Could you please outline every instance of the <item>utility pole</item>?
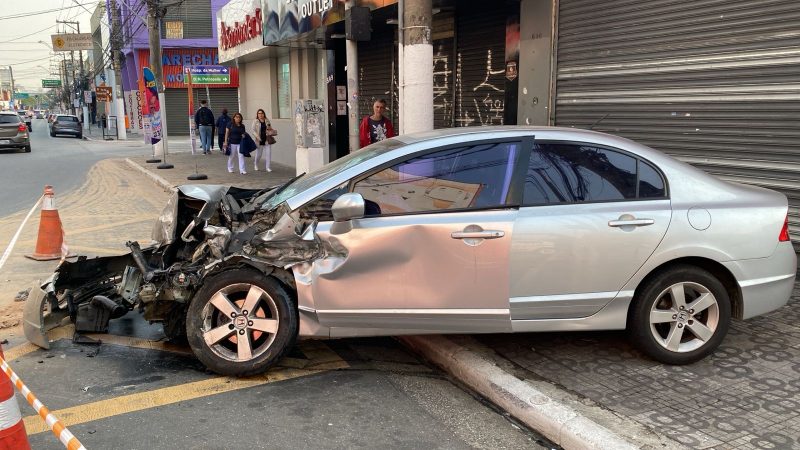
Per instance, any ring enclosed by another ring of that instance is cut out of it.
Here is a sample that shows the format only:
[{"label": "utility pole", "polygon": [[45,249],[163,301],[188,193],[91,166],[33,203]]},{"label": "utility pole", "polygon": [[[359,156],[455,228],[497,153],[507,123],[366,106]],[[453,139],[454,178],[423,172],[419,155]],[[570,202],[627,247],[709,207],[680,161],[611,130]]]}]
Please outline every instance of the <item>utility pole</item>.
[{"label": "utility pole", "polygon": [[15,102],[14,98],[15,94],[15,85],[12,66],[9,65],[9,70],[11,85],[11,96],[10,94],[11,104],[15,106],[14,107],[10,109],[16,110]]},{"label": "utility pole", "polygon": [[124,117],[122,121],[122,126],[120,126],[120,117],[125,115],[124,102],[121,83],[122,81],[120,55],[121,49],[122,35],[120,11],[117,5],[117,0],[110,0],[110,5],[112,9],[112,18],[111,45],[113,70],[115,74],[114,93],[114,101],[117,119],[118,140],[127,140],[127,132]]},{"label": "utility pole", "polygon": [[[163,77],[162,72],[162,57],[160,37],[160,19],[165,13],[165,5],[161,5],[160,0],[146,0],[148,9],[148,24],[150,55],[150,67],[154,74],[158,95],[160,110],[166,112]],[[166,162],[168,151],[168,142],[167,133],[166,114],[162,114],[161,124],[162,130],[162,135],[161,140],[163,147],[164,163],[158,165],[157,168],[162,169],[169,169],[175,167]],[[180,1],[172,4],[179,4]]]},{"label": "utility pole", "polygon": [[[346,45],[347,89],[349,110],[348,121],[349,147],[349,152],[354,152],[360,148],[359,132],[359,96],[360,98],[359,85],[358,44],[355,40],[346,39]],[[345,9],[348,10],[356,5],[354,0],[348,0],[345,4]]]},{"label": "utility pole", "polygon": [[402,70],[400,92],[401,90],[400,121],[401,133],[408,133],[433,130],[433,53],[431,37],[432,17],[432,0],[401,0],[403,4],[400,13],[402,55],[401,70]]}]

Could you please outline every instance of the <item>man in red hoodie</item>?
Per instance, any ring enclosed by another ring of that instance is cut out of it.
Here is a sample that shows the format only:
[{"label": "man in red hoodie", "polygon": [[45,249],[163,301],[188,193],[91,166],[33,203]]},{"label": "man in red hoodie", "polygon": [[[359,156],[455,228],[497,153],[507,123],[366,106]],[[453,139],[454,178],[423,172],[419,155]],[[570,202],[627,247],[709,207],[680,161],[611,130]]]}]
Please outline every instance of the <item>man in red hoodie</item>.
[{"label": "man in red hoodie", "polygon": [[391,121],[383,115],[386,108],[386,101],[382,99],[374,101],[373,108],[373,114],[370,116],[365,116],[362,121],[359,128],[360,142],[360,147],[364,147],[373,143],[395,136],[394,128]]}]

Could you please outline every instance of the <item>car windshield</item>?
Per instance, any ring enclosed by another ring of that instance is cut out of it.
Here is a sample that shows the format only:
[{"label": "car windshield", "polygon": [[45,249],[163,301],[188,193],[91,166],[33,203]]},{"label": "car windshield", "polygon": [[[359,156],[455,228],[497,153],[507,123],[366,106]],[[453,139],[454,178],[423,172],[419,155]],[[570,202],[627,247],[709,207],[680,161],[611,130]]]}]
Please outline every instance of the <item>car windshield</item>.
[{"label": "car windshield", "polygon": [[4,114],[0,116],[0,123],[12,123],[16,124],[21,122],[17,116],[10,115]]},{"label": "car windshield", "polygon": [[292,197],[362,162],[402,146],[405,144],[397,139],[387,139],[373,144],[334,161],[320,168],[297,179],[289,185],[283,187],[282,191],[268,199],[262,206],[263,209],[270,210]]}]

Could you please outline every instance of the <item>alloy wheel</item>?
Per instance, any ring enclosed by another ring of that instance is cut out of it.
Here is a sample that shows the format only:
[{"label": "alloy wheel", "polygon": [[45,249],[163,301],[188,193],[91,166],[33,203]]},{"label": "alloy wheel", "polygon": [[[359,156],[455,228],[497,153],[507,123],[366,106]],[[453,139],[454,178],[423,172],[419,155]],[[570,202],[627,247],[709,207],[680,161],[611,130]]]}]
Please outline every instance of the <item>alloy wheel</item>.
[{"label": "alloy wheel", "polygon": [[682,353],[690,352],[702,346],[713,337],[720,323],[720,311],[718,300],[710,290],[701,284],[690,282],[680,282],[672,285],[663,290],[657,297],[649,313],[650,330],[657,343],[671,352]]},{"label": "alloy wheel", "polygon": [[263,289],[253,284],[245,283],[238,283],[224,287],[216,292],[205,306],[202,313],[202,324],[201,333],[206,344],[215,355],[232,362],[245,362],[256,358],[265,353],[273,343],[279,327],[280,318],[275,300]]}]

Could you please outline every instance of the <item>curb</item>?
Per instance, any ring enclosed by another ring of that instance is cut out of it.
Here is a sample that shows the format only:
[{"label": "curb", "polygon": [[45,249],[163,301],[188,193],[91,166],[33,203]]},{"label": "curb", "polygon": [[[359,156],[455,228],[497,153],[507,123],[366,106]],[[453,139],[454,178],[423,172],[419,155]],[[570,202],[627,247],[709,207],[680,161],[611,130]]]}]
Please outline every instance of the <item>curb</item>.
[{"label": "curb", "polygon": [[125,158],[126,163],[132,167],[140,171],[145,175],[150,178],[158,185],[163,189],[168,192],[172,192],[177,191],[175,187],[163,178],[156,174],[143,167],[129,158]]},{"label": "curb", "polygon": [[565,449],[609,449],[624,450],[640,448],[568,406],[553,399],[541,391],[500,368],[491,360],[442,336],[402,336],[397,338],[406,345],[509,413],[515,418]]}]

